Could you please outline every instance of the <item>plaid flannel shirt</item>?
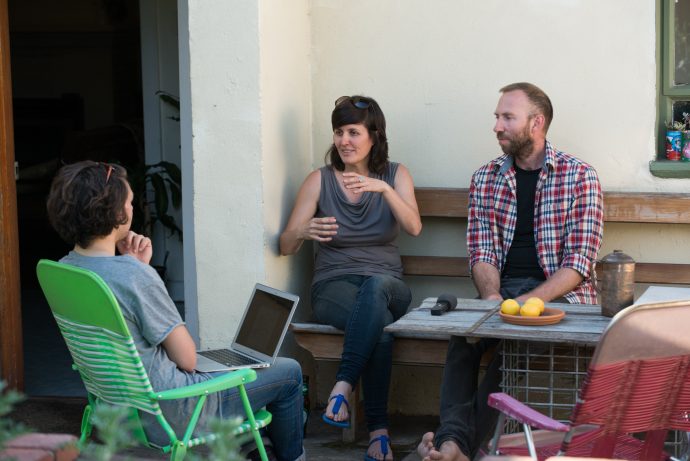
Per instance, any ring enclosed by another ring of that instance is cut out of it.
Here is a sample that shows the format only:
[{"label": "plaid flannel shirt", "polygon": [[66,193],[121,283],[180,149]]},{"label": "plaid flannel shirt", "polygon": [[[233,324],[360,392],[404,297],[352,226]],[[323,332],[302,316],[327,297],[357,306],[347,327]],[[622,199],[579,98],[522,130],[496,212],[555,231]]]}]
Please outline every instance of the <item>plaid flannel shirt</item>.
[{"label": "plaid flannel shirt", "polygon": [[[565,296],[570,303],[596,304],[596,294],[590,278],[590,269],[600,247],[603,233],[603,200],[601,188],[596,171],[589,165],[567,154],[555,150],[547,140],[544,166],[539,175],[535,193],[534,235],[538,260],[547,278],[561,268],[572,268],[584,277],[583,282]],[[473,175],[470,189],[467,240],[470,270],[478,262],[485,262],[495,266],[501,273],[514,237],[517,215],[515,170],[512,157],[503,155],[477,170]]]}]

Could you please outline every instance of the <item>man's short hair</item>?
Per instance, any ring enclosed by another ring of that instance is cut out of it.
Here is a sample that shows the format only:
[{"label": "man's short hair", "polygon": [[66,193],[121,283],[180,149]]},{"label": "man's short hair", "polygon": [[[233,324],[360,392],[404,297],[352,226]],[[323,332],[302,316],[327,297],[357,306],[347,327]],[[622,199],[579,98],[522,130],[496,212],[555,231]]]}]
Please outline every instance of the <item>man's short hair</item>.
[{"label": "man's short hair", "polygon": [[548,130],[553,117],[553,108],[549,97],[545,92],[535,85],[527,82],[519,82],[507,85],[499,90],[501,93],[505,93],[513,91],[523,91],[529,100],[541,113],[545,117],[544,130],[545,134]]}]

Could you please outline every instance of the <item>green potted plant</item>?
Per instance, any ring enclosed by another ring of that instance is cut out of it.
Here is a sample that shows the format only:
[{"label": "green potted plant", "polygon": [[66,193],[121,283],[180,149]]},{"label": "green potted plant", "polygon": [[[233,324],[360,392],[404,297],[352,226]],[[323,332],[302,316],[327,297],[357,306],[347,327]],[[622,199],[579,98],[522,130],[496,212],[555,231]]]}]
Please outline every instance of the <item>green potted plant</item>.
[{"label": "green potted plant", "polygon": [[[134,195],[138,203],[135,206],[133,223],[134,230],[148,236],[152,236],[154,224],[158,221],[173,235],[177,234],[181,242],[183,234],[182,230],[169,212],[171,204],[174,209],[179,209],[181,204],[181,173],[179,167],[174,163],[163,161],[153,164],[147,164],[141,161],[137,166],[128,172]],[[179,114],[180,104],[179,99],[170,93],[163,91],[155,92],[162,101],[173,108]],[[179,116],[174,115],[166,117],[179,122]],[[149,190],[153,191],[152,201],[147,193]],[[144,158],[142,145],[140,158]]]},{"label": "green potted plant", "polygon": [[[183,234],[174,217],[170,213],[171,206],[175,209],[179,209],[181,204],[181,173],[178,166],[170,162],[163,161],[153,164],[141,163],[127,171],[135,199],[133,223],[132,229],[136,232],[151,236],[155,222],[159,222],[173,235],[177,234],[181,241]],[[150,187],[153,192],[151,201],[147,192]]]}]

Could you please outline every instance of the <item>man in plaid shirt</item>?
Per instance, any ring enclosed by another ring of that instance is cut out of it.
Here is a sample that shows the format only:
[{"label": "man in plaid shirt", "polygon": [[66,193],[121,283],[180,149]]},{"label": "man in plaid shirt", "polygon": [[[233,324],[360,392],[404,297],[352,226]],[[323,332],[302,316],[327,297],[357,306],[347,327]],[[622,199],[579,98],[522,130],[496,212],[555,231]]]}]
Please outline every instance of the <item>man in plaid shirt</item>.
[{"label": "man in plaid shirt", "polygon": [[[596,296],[590,277],[590,268],[601,245],[603,226],[603,202],[601,188],[596,172],[591,166],[554,148],[545,138],[554,112],[549,98],[541,89],[529,83],[516,83],[504,87],[496,109],[494,131],[504,154],[474,172],[470,188],[467,244],[472,279],[481,299],[498,300],[513,298],[520,302],[534,296],[549,301],[596,304]],[[497,353],[489,365],[481,385],[477,388],[478,368],[483,352],[495,346],[499,340],[488,337],[470,345],[463,337],[451,337],[441,390],[441,424],[437,432],[425,434],[418,450],[425,460],[469,460],[490,432],[497,416],[486,404],[489,393],[498,391],[500,373]]]}]

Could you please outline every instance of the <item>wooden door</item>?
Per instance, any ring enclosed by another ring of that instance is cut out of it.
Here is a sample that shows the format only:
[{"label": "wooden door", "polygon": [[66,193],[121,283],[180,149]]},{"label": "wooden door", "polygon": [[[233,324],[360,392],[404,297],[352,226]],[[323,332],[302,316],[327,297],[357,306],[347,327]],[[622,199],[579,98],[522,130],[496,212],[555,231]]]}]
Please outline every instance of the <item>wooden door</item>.
[{"label": "wooden door", "polygon": [[24,381],[21,316],[20,305],[19,254],[16,187],[14,171],[14,144],[11,77],[10,70],[9,27],[7,0],[0,0],[0,378],[8,383],[9,387],[23,391]]}]

